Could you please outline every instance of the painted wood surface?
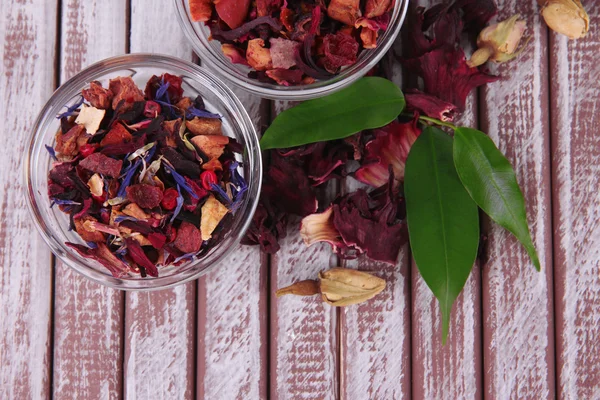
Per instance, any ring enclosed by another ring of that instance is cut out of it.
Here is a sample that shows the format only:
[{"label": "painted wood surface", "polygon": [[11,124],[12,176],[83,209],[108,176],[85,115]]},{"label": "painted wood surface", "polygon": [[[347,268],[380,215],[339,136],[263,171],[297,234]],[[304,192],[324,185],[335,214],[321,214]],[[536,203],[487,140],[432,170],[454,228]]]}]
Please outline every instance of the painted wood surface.
[{"label": "painted wood surface", "polygon": [[[276,400],[297,399],[334,399],[339,397],[339,385],[338,374],[339,368],[338,327],[337,310],[323,303],[318,296],[306,297],[288,296],[277,298],[273,295],[276,290],[298,281],[317,278],[319,272],[337,264],[337,260],[328,244],[317,244],[307,248],[299,234],[299,219],[290,218],[286,238],[280,241],[281,248],[278,253],[272,256],[270,276],[271,282],[271,300],[270,319],[271,323],[270,352],[270,371],[271,377],[270,398]],[[274,105],[274,116],[293,105],[289,102],[276,101]],[[331,198],[335,195],[336,188],[328,184],[328,189],[323,188],[321,195]]]},{"label": "painted wood surface", "polygon": [[[499,0],[502,19],[518,11],[527,19],[532,40],[519,60],[493,70],[506,77],[470,99],[464,124],[482,126],[512,161],[526,196],[531,227],[544,269],[538,274],[517,242],[488,220],[483,229],[488,238],[483,264],[475,269],[454,308],[449,344],[441,348],[438,306],[404,249],[396,266],[380,266],[362,259],[347,264],[361,270],[376,270],[389,281],[387,290],[373,302],[339,311],[321,303],[317,298],[274,297],[274,290],[298,280],[314,278],[319,271],[338,263],[327,245],[306,248],[298,235],[297,224],[291,224],[280,253],[269,259],[255,248],[241,248],[223,261],[223,266],[203,279],[175,289],[147,294],[122,294],[84,280],[59,264],[53,274],[52,257],[34,230],[20,194],[21,184],[13,172],[20,168],[22,148],[0,150],[0,398],[118,398],[279,399],[532,398],[591,399],[600,397],[600,328],[600,274],[598,270],[598,141],[595,124],[599,68],[593,56],[599,45],[598,31],[578,43],[550,33],[538,16],[536,1]],[[169,53],[191,61],[193,53],[177,24],[165,24],[165,14],[172,12],[170,2],[131,0],[129,27],[126,2],[64,0],[60,3],[33,0],[8,3],[1,11],[0,34],[4,39],[1,90],[2,135],[26,134],[35,116],[19,113],[24,103],[39,111],[57,84],[96,60],[127,51]],[[237,91],[259,130],[267,124],[271,103],[276,113],[288,104],[265,102]],[[600,6],[590,3],[589,14],[597,17]],[[392,75],[400,79],[397,64]]]},{"label": "painted wood surface", "polygon": [[3,3],[0,12],[0,35],[3,39],[2,60],[0,67],[0,137],[6,145],[0,147],[0,399],[47,398],[51,390],[51,329],[53,272],[52,259],[49,251],[36,231],[26,207],[21,174],[23,154],[30,131],[38,112],[50,96],[55,86],[55,61],[57,8],[55,3],[41,0]]},{"label": "painted wood surface", "polygon": [[548,99],[548,65],[547,28],[541,19],[536,1],[505,0],[497,2],[500,10],[499,19],[505,19],[519,12],[528,22],[526,34],[532,37],[527,50],[514,62],[502,65],[497,71],[504,79],[486,86],[481,99],[482,113],[481,125],[513,164],[527,203],[527,214],[534,240],[543,268],[541,272],[536,271],[522,247],[512,236],[495,224],[487,224],[484,231],[488,237],[485,262],[482,267],[484,330],[483,342],[484,360],[484,396],[497,399],[519,398],[552,399],[555,395],[553,298],[552,279],[552,230],[550,188],[550,163]]},{"label": "painted wood surface", "polygon": [[[554,225],[555,309],[556,319],[557,394],[560,399],[585,399],[600,398],[600,220],[600,187],[598,177],[600,169],[600,137],[597,124],[599,102],[598,95],[600,76],[600,67],[596,57],[589,57],[600,49],[600,31],[594,26],[586,38],[578,41],[568,41],[566,37],[554,34],[550,35],[550,65],[552,132],[552,146]],[[596,21],[600,12],[600,4],[596,2],[586,2],[588,14]]]},{"label": "painted wood surface", "polygon": [[[53,398],[75,397],[80,399],[119,398],[122,392],[123,360],[123,326],[124,294],[86,279],[57,260],[54,299]],[[60,81],[64,82],[87,66],[102,59],[125,52],[128,30],[125,4],[121,1],[84,2],[75,0],[64,1],[61,8]]]}]

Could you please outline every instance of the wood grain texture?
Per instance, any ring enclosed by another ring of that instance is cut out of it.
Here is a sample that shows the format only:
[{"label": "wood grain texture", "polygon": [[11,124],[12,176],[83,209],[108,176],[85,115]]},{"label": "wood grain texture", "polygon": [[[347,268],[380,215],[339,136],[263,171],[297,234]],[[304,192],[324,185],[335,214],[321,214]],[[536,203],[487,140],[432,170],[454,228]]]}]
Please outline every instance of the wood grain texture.
[{"label": "wood grain texture", "polygon": [[[328,244],[318,244],[307,248],[299,234],[299,219],[290,218],[286,238],[280,241],[281,248],[271,259],[271,304],[270,371],[271,377],[270,398],[274,400],[301,399],[335,399],[339,397],[339,388],[338,325],[336,309],[322,302],[318,296],[308,297],[287,296],[276,299],[274,293],[277,289],[305,279],[316,279],[319,272],[337,265],[337,259]],[[290,102],[275,101],[274,106],[274,115],[292,106]],[[336,191],[335,185],[327,184],[327,188],[320,189],[326,197],[332,198]]]},{"label": "wood grain texture", "polygon": [[[268,257],[261,254],[259,247],[239,246],[234,252],[221,262],[215,270],[198,281],[198,318],[197,399],[265,399],[267,395],[268,310],[267,306],[268,286]],[[267,122],[269,102],[238,89],[233,89],[254,122],[255,128],[259,134]]]},{"label": "wood grain texture", "polygon": [[[127,293],[126,298],[125,323],[125,396],[129,399],[163,398],[176,399],[192,399],[195,391],[195,367],[196,283],[192,282],[169,290],[147,293]],[[174,2],[132,0],[131,9],[130,52],[148,52],[168,54],[189,60],[193,57],[191,48],[174,18],[166,18],[167,15],[175,15]]]},{"label": "wood grain texture", "polygon": [[[123,338],[123,316],[124,294],[91,281],[73,271],[61,262],[57,262],[55,281],[54,323],[53,396],[57,398],[75,397],[79,399],[119,398],[122,392]],[[61,30],[61,84],[88,65],[104,58],[125,52],[126,40],[126,13],[125,4],[119,0],[101,1],[87,1],[69,0],[62,3]]]},{"label": "wood grain texture", "polygon": [[0,90],[2,100],[0,108],[0,138],[10,146],[0,146],[0,399],[45,398],[50,394],[51,328],[52,265],[50,253],[35,229],[26,207],[22,183],[21,170],[26,142],[37,114],[52,93],[54,86],[56,35],[56,24],[46,21],[56,21],[57,3],[40,0],[5,2],[0,9],[0,35],[3,39]]},{"label": "wood grain texture", "polygon": [[[600,66],[594,56],[600,48],[600,32],[595,26],[584,40],[572,41],[556,33],[550,36],[552,136],[553,173],[555,297],[557,356],[557,393],[559,399],[585,399],[600,398],[600,273],[599,269],[600,251],[600,210],[598,173],[600,165],[600,137],[598,133],[598,82],[600,78]],[[585,2],[589,16],[599,16],[600,4],[596,2]]]},{"label": "wood grain texture", "polygon": [[554,339],[552,272],[552,249],[551,226],[548,94],[547,80],[548,66],[547,29],[540,17],[536,1],[504,0],[497,2],[500,10],[499,19],[505,19],[516,13],[523,15],[529,24],[526,34],[532,37],[527,49],[519,58],[498,68],[498,72],[504,78],[485,87],[481,103],[483,111],[482,127],[496,143],[513,165],[527,202],[527,215],[543,270],[537,272],[522,247],[511,235],[495,224],[488,224],[487,262],[483,265],[483,283],[485,396],[498,399],[521,398],[550,399],[555,396]]}]

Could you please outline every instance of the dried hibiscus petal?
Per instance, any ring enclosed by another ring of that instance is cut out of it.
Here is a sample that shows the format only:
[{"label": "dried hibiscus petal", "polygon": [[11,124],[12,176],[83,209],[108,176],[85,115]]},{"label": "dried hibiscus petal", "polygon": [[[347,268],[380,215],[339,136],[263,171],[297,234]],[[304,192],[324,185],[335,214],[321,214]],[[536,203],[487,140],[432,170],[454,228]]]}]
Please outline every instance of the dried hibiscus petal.
[{"label": "dried hibiscus petal", "polygon": [[151,185],[145,184],[135,184],[137,185],[132,185],[126,188],[127,198],[130,201],[135,203],[140,207],[149,209],[157,207],[163,199],[163,194],[160,188]]},{"label": "dried hibiscus petal", "polygon": [[459,111],[455,105],[442,100],[432,95],[420,92],[420,91],[414,89],[408,91],[405,95],[406,102],[408,110],[416,111],[424,115],[446,122],[452,122]]},{"label": "dried hibiscus petal", "polygon": [[111,177],[115,178],[119,176],[122,166],[123,162],[120,160],[116,160],[112,158],[108,157],[101,153],[93,153],[80,162],[79,166],[93,172],[95,172]]},{"label": "dried hibiscus petal", "polygon": [[335,34],[328,34],[324,37],[323,42],[324,55],[323,64],[326,70],[332,73],[335,73],[343,66],[353,65],[356,61],[359,48],[358,42],[351,36],[339,32]]},{"label": "dried hibiscus petal", "polygon": [[362,182],[378,188],[389,181],[390,173],[389,169],[391,165],[397,186],[404,176],[405,163],[411,148],[420,133],[420,129],[418,126],[418,117],[412,121],[407,123],[402,123],[395,121],[381,128],[373,130],[374,138],[365,145],[365,155],[361,167],[355,173],[355,178]]},{"label": "dried hibiscus petal", "polygon": [[294,70],[279,68],[275,69],[266,71],[267,76],[275,81],[280,85],[285,86],[292,86],[301,83],[303,78],[304,73],[300,70]]},{"label": "dried hibiscus petal", "polygon": [[103,242],[96,242],[97,247],[93,249],[79,244],[67,242],[65,244],[78,252],[82,257],[91,258],[99,262],[109,270],[114,277],[121,278],[127,275],[130,270],[129,266],[114,255]]},{"label": "dried hibiscus petal", "polygon": [[149,259],[140,245],[135,239],[131,238],[126,238],[126,243],[128,254],[133,260],[137,264],[145,269],[148,274],[153,277],[158,277],[158,271],[156,265]]}]

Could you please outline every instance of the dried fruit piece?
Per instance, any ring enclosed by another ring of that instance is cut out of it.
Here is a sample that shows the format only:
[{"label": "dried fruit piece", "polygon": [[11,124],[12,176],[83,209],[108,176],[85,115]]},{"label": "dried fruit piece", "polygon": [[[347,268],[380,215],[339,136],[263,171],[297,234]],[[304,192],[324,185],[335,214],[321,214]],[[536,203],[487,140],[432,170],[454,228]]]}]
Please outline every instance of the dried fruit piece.
[{"label": "dried fruit piece", "polygon": [[373,18],[378,17],[382,15],[388,11],[393,5],[394,0],[367,0],[365,7],[365,18]]},{"label": "dried fruit piece", "polygon": [[281,38],[270,38],[270,53],[272,60],[272,68],[276,69],[279,68],[284,69],[288,69],[296,65],[294,54],[296,50],[300,45],[298,42]]},{"label": "dried fruit piece", "polygon": [[192,135],[222,135],[222,120],[214,118],[208,118],[196,117],[191,120],[185,121],[186,128],[190,131]]},{"label": "dried fruit piece", "polygon": [[62,134],[61,131],[58,131],[55,137],[57,143],[55,149],[56,153],[63,156],[72,157],[77,155],[77,142],[79,137],[85,132],[85,128],[81,125],[74,125],[66,134]]},{"label": "dried fruit piece", "polygon": [[548,26],[553,30],[557,32],[565,35],[571,39],[583,38],[587,33],[589,29],[589,16],[585,10],[580,0],[537,0],[543,7],[541,11],[543,17]]},{"label": "dried fruit piece", "polygon": [[197,135],[189,140],[210,160],[219,158],[223,154],[225,147],[229,142],[229,138],[225,136],[211,135]]},{"label": "dried fruit piece", "polygon": [[94,107],[90,107],[83,105],[81,110],[75,122],[77,124],[83,125],[88,134],[93,135],[97,132],[104,117],[107,110],[99,109]]},{"label": "dried fruit piece", "polygon": [[245,57],[245,54],[233,44],[224,43],[221,46],[222,51],[225,56],[229,58],[232,63],[236,64],[249,65]]},{"label": "dried fruit piece", "polygon": [[163,194],[160,188],[151,185],[145,184],[137,184],[126,187],[126,191],[128,200],[135,203],[140,207],[150,209],[158,206],[163,198]]},{"label": "dried fruit piece", "polygon": [[174,242],[175,247],[184,253],[195,253],[199,251],[202,243],[202,240],[200,232],[198,228],[189,222],[183,221],[177,231],[177,235]]},{"label": "dried fruit piece", "polygon": [[360,5],[360,0],[331,0],[327,9],[327,13],[329,17],[333,19],[341,22],[347,25],[353,26],[356,20],[361,16]]},{"label": "dried fruit piece", "polygon": [[106,135],[99,144],[102,146],[122,144],[128,142],[132,141],[132,136],[126,128],[120,123],[116,123],[110,131]]},{"label": "dried fruit piece", "polygon": [[229,211],[227,207],[220,203],[215,197],[211,195],[204,204],[201,209],[201,224],[200,229],[202,240],[206,241],[210,239],[214,231],[224,217]]},{"label": "dried fruit piece", "polygon": [[257,38],[249,41],[246,56],[249,65],[253,68],[258,71],[263,71],[268,70],[273,68],[272,59],[270,52],[270,49],[264,47],[265,43],[263,39]]},{"label": "dried fruit piece", "polygon": [[213,9],[212,0],[189,0],[190,13],[193,21],[200,21],[205,22],[210,20],[212,13]]},{"label": "dried fruit piece", "polygon": [[326,242],[332,245],[335,252],[337,247],[345,247],[339,231],[335,227],[333,220],[333,207],[330,207],[322,213],[311,214],[303,218],[300,227],[300,234],[305,244],[309,246],[319,242]]},{"label": "dried fruit piece", "polygon": [[215,2],[216,10],[220,18],[232,29],[236,29],[242,25],[247,16],[250,4],[250,0],[219,0]]},{"label": "dried fruit piece", "polygon": [[289,294],[303,296],[309,296],[320,293],[323,301],[333,306],[340,307],[362,303],[371,299],[376,296],[384,290],[386,286],[385,281],[368,273],[344,268],[334,268],[320,273],[318,282],[311,280],[302,281],[282,289],[277,290],[276,295],[278,297]]},{"label": "dried fruit piece", "polygon": [[106,156],[101,153],[93,153],[80,162],[79,166],[93,172],[96,172],[110,177],[117,178],[120,174],[123,162],[120,160],[116,160]]},{"label": "dried fruit piece", "polygon": [[102,178],[99,174],[95,173],[88,181],[87,184],[90,189],[90,193],[94,196],[98,197],[102,195],[104,190],[104,182]]},{"label": "dried fruit piece", "polygon": [[144,95],[140,89],[137,86],[131,77],[118,77],[109,81],[109,89],[113,95],[112,105],[113,109],[116,109],[120,102],[123,101],[120,110],[125,111],[131,108],[135,102],[139,102],[144,101]]},{"label": "dried fruit piece", "polygon": [[471,58],[467,63],[469,67],[476,67],[483,64],[489,60],[499,63],[505,62],[517,57],[522,50],[516,51],[526,28],[526,22],[520,19],[518,14],[506,20],[490,26],[484,29],[479,35],[477,42],[478,50],[474,52]]},{"label": "dried fruit piece", "polygon": [[102,232],[91,229],[88,228],[89,224],[86,225],[85,222],[90,221],[98,222],[96,219],[88,215],[78,218],[74,219],[75,229],[76,231],[83,240],[89,242],[102,242],[105,240],[105,236]]},{"label": "dried fruit piece", "polygon": [[82,94],[83,98],[89,102],[93,107],[100,109],[107,109],[111,107],[111,103],[113,95],[111,91],[107,89],[103,88],[101,83],[97,81],[92,81],[89,88],[82,90]]}]

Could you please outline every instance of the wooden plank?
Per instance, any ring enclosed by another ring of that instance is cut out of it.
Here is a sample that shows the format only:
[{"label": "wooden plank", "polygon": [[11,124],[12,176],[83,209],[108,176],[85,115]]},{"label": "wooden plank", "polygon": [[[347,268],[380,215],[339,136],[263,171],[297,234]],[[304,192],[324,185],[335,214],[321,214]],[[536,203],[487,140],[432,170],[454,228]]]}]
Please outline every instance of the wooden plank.
[{"label": "wooden plank", "polygon": [[[598,270],[598,248],[600,244],[600,224],[597,217],[600,212],[598,170],[600,155],[600,139],[597,128],[598,108],[600,104],[597,94],[597,81],[600,76],[600,66],[593,55],[600,49],[600,32],[593,28],[587,38],[576,41],[568,41],[566,37],[554,33],[550,37],[552,141],[553,169],[554,243],[556,326],[557,376],[557,394],[560,399],[585,399],[600,398],[600,350],[597,345],[600,334],[600,274]],[[586,2],[587,10],[592,17],[600,12],[600,3]]]},{"label": "wooden plank", "polygon": [[[396,265],[372,261],[365,256],[344,263],[346,267],[372,272],[386,281],[386,290],[371,301],[355,306],[341,308],[340,313],[340,399],[405,399],[411,396],[411,343],[410,258],[408,243],[401,251]],[[380,70],[401,87],[402,69],[393,54],[388,54],[382,64],[391,65],[391,70]],[[347,178],[344,187],[347,193],[366,186],[351,178]],[[391,53],[400,54],[400,41],[397,41]]]},{"label": "wooden plank", "polygon": [[496,398],[524,398],[547,399],[555,397],[554,366],[552,259],[549,140],[550,133],[548,117],[548,64],[547,29],[540,17],[536,1],[503,0],[497,2],[500,12],[499,19],[505,19],[517,13],[527,17],[528,27],[526,34],[532,37],[527,49],[518,59],[501,66],[497,71],[504,77],[501,81],[488,85],[482,92],[482,127],[497,144],[513,165],[527,202],[527,215],[543,269],[537,273],[522,247],[511,235],[495,224],[487,225],[487,262],[482,266],[483,276],[484,348],[485,396]]},{"label": "wooden plank", "polygon": [[[54,398],[120,398],[122,391],[122,348],[124,296],[122,292],[102,286],[79,275],[61,262],[57,262],[55,281],[53,394]],[[61,82],[65,81],[89,64],[126,51],[126,5],[120,0],[81,2],[77,0],[68,0],[62,5],[61,32]]]},{"label": "wooden plank", "polygon": [[[328,244],[321,244],[307,247],[299,235],[299,219],[290,218],[286,238],[280,241],[281,248],[278,253],[271,257],[271,313],[270,374],[271,378],[270,391],[270,398],[274,400],[299,399],[333,399],[339,397],[338,366],[338,337],[337,310],[322,302],[317,296],[309,297],[286,296],[278,299],[274,295],[275,290],[304,279],[316,279],[319,272],[337,264],[337,260]],[[288,102],[275,101],[274,106],[274,116],[292,105]],[[336,191],[331,186],[326,190],[332,194]]]},{"label": "wooden plank", "polygon": [[0,148],[0,399],[47,398],[50,392],[51,360],[51,340],[52,268],[50,252],[37,233],[27,210],[20,173],[27,139],[37,114],[52,93],[54,86],[57,4],[42,0],[34,0],[26,2],[5,2],[0,12],[0,36],[3,40],[0,88],[2,103],[0,110],[0,136],[7,145]]},{"label": "wooden plank", "polygon": [[[126,398],[166,398],[189,399],[193,397],[195,390],[195,358],[196,284],[192,282],[172,289],[147,293],[127,293],[126,298],[125,323],[125,372],[124,381]],[[131,15],[130,48],[131,52],[149,52],[169,54],[188,60],[192,59],[192,51],[179,26],[169,15],[175,15],[174,2],[131,0]]]},{"label": "wooden plank", "polygon": [[[198,316],[197,399],[265,399],[267,395],[268,303],[268,257],[261,254],[259,247],[240,246],[212,272],[198,281]],[[268,109],[270,102],[237,89],[233,89],[253,121],[259,135],[264,125],[268,123]]]},{"label": "wooden plank", "polygon": [[[442,337],[441,314],[438,301],[421,277],[415,264],[413,262],[412,277],[412,314],[413,330],[412,334],[413,356],[413,395],[418,398],[455,399],[461,398],[478,399],[482,398],[481,312],[481,271],[477,262],[465,285],[463,291],[454,304],[451,318],[450,331],[446,345],[442,345]],[[461,126],[477,127],[477,96],[474,91],[467,99],[467,109],[455,123]]]}]

